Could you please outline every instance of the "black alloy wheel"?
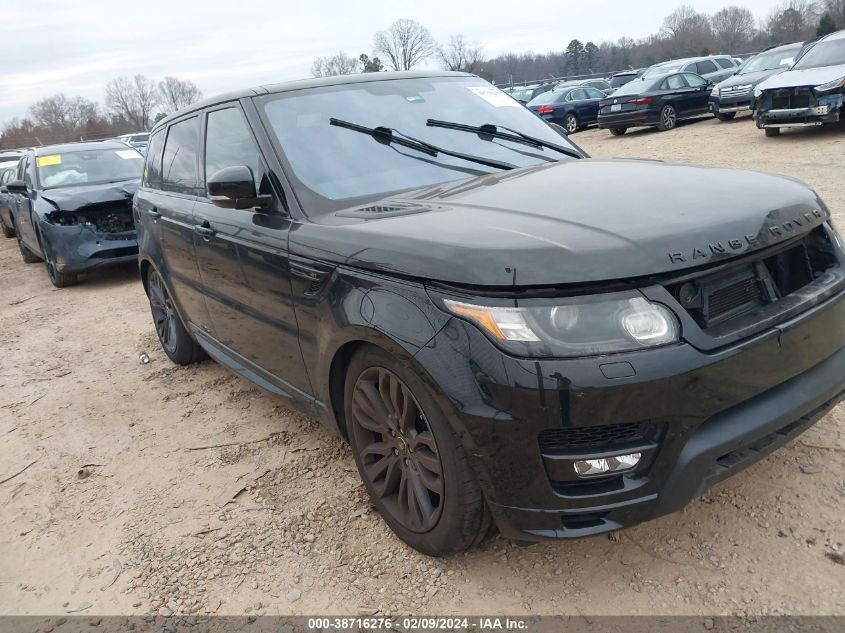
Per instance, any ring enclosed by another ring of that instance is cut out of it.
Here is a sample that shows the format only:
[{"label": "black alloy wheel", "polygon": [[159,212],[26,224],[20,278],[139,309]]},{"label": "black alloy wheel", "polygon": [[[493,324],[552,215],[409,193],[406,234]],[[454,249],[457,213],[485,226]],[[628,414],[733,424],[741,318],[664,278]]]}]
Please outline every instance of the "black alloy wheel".
[{"label": "black alloy wheel", "polygon": [[666,105],[662,108],[657,126],[659,130],[666,131],[674,129],[677,123],[677,112],[672,105]]},{"label": "black alloy wheel", "polygon": [[147,281],[146,288],[156,332],[162,348],[170,360],[181,365],[187,365],[204,359],[206,355],[203,349],[193,338],[185,327],[162,278],[156,270],[151,268],[147,275]]},{"label": "black alloy wheel", "polygon": [[428,532],[437,524],[442,512],[444,497],[443,469],[436,441],[429,425],[410,389],[396,374],[382,367],[370,367],[360,374],[354,386],[351,407],[352,415],[350,432],[355,434],[355,446],[362,464],[365,476],[391,516],[405,528],[416,533]]}]

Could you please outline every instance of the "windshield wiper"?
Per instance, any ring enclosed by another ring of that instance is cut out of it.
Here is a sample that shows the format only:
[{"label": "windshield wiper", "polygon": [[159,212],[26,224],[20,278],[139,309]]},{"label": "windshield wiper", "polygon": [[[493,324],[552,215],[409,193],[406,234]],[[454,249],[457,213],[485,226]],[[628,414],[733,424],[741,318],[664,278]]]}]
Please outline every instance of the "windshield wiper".
[{"label": "windshield wiper", "polygon": [[432,119],[427,119],[427,126],[477,133],[482,136],[486,135],[490,137],[513,141],[538,148],[550,149],[577,159],[584,158],[581,154],[572,149],[534,137],[501,125],[487,124],[476,126]]},{"label": "windshield wiper", "polygon": [[361,133],[369,135],[378,142],[387,145],[393,144],[405,147],[436,157],[441,154],[499,169],[506,170],[516,169],[516,165],[510,163],[468,154],[442,148],[404,134],[394,129],[382,126],[371,128],[332,117],[329,121],[332,125],[352,130]]}]

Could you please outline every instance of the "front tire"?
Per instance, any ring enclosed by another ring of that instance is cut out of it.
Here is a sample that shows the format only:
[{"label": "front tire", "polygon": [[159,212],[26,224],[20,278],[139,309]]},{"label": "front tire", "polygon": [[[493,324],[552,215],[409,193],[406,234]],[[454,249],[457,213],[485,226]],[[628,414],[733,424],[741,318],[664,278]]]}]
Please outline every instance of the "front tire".
[{"label": "front tire", "polygon": [[78,284],[78,278],[75,274],[71,274],[58,271],[54,262],[47,258],[45,260],[48,276],[52,284],[57,288],[64,288]]},{"label": "front tire", "polygon": [[610,133],[615,136],[621,136],[625,134],[627,132],[628,128],[622,127],[618,128],[610,128]]},{"label": "front tire", "polygon": [[19,248],[20,253],[22,258],[25,263],[36,263],[41,261],[41,258],[36,255],[26,247],[18,235],[17,241]]},{"label": "front tire", "polygon": [[10,239],[16,237],[16,232],[14,228],[7,226],[0,218],[0,225],[2,225],[2,232],[5,237]]},{"label": "front tire", "polygon": [[716,117],[720,122],[724,122],[729,121],[734,119],[736,115],[736,112],[730,112],[728,113],[716,113]]},{"label": "front tire", "polygon": [[569,112],[564,119],[563,126],[567,133],[568,134],[573,134],[577,132],[579,128],[577,117],[573,114]]},{"label": "front tire", "polygon": [[677,121],[677,112],[672,105],[665,105],[662,109],[657,124],[657,128],[661,131],[667,131],[675,128]]},{"label": "front tire", "polygon": [[184,326],[160,274],[151,268],[147,275],[146,287],[152,314],[157,335],[163,350],[171,361],[180,365],[187,365],[198,362],[207,357],[202,347],[193,338]]},{"label": "front tire", "polygon": [[766,137],[776,137],[780,136],[781,132],[781,128],[764,128],[764,132]]},{"label": "front tire", "polygon": [[480,542],[491,529],[492,521],[479,485],[471,469],[461,441],[415,372],[382,349],[368,345],[359,349],[353,357],[346,375],[344,410],[350,444],[356,464],[371,500],[390,529],[409,546],[427,555],[439,557],[463,552]]}]

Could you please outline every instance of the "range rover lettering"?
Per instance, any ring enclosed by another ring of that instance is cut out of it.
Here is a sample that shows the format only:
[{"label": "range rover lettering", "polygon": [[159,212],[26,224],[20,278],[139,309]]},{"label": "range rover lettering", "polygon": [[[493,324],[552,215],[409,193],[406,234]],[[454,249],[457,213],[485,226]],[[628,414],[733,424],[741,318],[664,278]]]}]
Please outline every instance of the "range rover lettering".
[{"label": "range rover lettering", "polygon": [[387,525],[412,548],[438,556],[467,550],[494,527],[513,540],[565,539],[605,533],[678,510],[714,484],[755,462],[812,426],[843,397],[845,386],[845,253],[826,206],[813,190],[795,179],[768,174],[636,160],[592,160],[562,133],[481,79],[463,73],[405,72],[334,77],[264,86],[205,100],[158,122],[152,131],[143,181],[134,199],[143,283],[162,350],[176,363],[189,364],[208,356],[320,420],[348,441],[366,489]]}]

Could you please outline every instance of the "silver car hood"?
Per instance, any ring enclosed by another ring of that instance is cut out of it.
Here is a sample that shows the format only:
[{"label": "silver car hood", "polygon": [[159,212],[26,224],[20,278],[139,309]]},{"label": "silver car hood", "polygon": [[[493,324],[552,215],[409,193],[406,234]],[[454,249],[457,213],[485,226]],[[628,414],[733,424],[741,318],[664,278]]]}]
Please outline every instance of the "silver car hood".
[{"label": "silver car hood", "polygon": [[805,86],[816,86],[831,82],[837,79],[845,77],[845,64],[838,65],[789,71],[781,73],[769,78],[759,84],[757,88],[758,91]]}]

